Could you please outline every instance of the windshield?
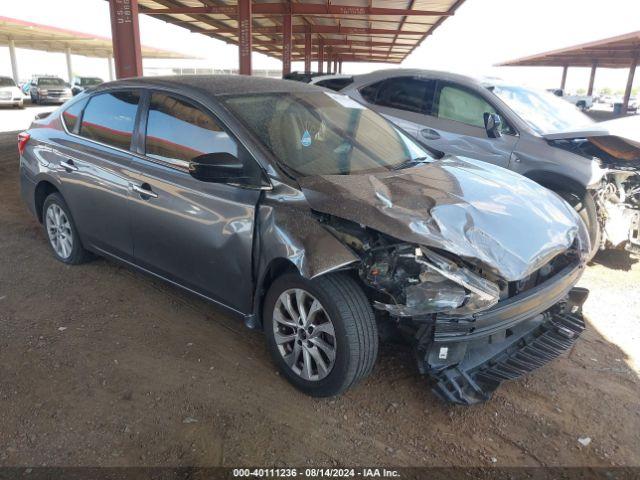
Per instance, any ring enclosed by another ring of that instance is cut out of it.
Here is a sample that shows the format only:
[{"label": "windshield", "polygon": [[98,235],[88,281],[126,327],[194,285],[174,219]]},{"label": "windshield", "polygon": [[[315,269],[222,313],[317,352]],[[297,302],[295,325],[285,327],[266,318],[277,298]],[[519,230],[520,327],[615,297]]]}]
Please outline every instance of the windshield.
[{"label": "windshield", "polygon": [[38,86],[66,86],[66,84],[62,79],[58,78],[39,78],[38,81]]},{"label": "windshield", "polygon": [[0,87],[8,87],[15,86],[15,81],[14,83],[13,79],[6,77],[0,77]]},{"label": "windshield", "polygon": [[344,175],[389,170],[401,164],[410,164],[412,160],[430,157],[428,152],[395,128],[385,119],[346,96],[329,92],[299,94],[289,93],[258,94],[226,97],[224,102],[256,137],[266,146],[281,163],[300,176],[321,175]]},{"label": "windshield", "polygon": [[490,88],[493,92],[538,133],[549,133],[567,130],[593,123],[592,119],[580,112],[577,107],[549,92],[513,86],[496,86]]}]

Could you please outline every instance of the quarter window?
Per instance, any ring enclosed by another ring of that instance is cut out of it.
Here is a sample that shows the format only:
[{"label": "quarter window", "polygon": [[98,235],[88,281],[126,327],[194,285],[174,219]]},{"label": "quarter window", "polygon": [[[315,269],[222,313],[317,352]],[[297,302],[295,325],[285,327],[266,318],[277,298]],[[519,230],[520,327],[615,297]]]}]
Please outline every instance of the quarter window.
[{"label": "quarter window", "polygon": [[210,115],[186,101],[164,94],[154,93],[150,102],[146,134],[146,156],[166,161],[190,161],[199,156],[210,153],[227,152],[237,156],[237,144]]},{"label": "quarter window", "polygon": [[69,132],[74,132],[80,118],[83,109],[86,104],[86,100],[76,102],[64,111],[62,115],[63,120],[66,127]]},{"label": "quarter window", "polygon": [[81,136],[115,147],[128,150],[130,148],[140,96],[138,92],[128,91],[119,91],[95,95],[91,98],[84,112],[80,132]]}]

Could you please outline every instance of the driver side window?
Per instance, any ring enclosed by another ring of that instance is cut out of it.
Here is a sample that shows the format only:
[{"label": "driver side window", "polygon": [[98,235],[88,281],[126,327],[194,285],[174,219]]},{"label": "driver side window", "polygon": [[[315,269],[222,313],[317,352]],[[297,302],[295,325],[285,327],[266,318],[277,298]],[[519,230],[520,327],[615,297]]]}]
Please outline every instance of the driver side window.
[{"label": "driver side window", "polygon": [[[484,129],[484,113],[498,113],[486,100],[479,95],[467,89],[459,87],[455,85],[445,83],[440,85],[436,99],[434,111],[434,116],[441,119],[449,120]],[[507,134],[513,134],[513,131],[503,118],[502,129],[502,133]]]},{"label": "driver side window", "polygon": [[184,100],[162,93],[153,93],[149,107],[146,135],[146,156],[170,163],[177,161],[184,161],[188,162],[199,156],[212,153],[226,152],[238,157],[238,151],[236,142],[217,122],[212,116]]}]

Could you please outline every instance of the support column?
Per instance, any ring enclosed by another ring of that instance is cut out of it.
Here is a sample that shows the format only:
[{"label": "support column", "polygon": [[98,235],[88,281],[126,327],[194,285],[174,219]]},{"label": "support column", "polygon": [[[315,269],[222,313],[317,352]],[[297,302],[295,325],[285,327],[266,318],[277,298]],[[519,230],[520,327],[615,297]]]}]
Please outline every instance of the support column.
[{"label": "support column", "polygon": [[12,76],[16,84],[20,83],[19,82],[19,75],[17,63],[17,58],[15,48],[15,42],[12,38],[9,41],[9,49],[11,65],[12,72]]},{"label": "support column", "polygon": [[341,60],[339,60],[338,65],[338,71],[341,75],[342,73],[342,67],[343,61]]},{"label": "support column", "polygon": [[71,49],[70,47],[66,47],[65,51],[67,68],[68,80],[69,84],[72,84],[73,80],[73,70],[72,66]]},{"label": "support column", "polygon": [[107,57],[108,66],[109,76],[109,80],[112,81],[114,80],[113,59],[113,57],[110,53]]},{"label": "support column", "polygon": [[305,57],[304,70],[306,74],[311,74],[311,66],[312,44],[312,39],[309,25],[307,26],[307,30],[305,34],[305,53],[304,51]]},{"label": "support column", "polygon": [[562,78],[560,88],[564,91],[566,84],[567,77],[568,71],[568,66],[564,66],[563,69]]},{"label": "support column", "polygon": [[239,48],[239,73],[245,75],[251,75],[252,73],[251,55],[252,51],[252,0],[238,0]]},{"label": "support column", "polygon": [[114,54],[116,75],[118,79],[122,78],[142,76],[143,74],[138,15],[138,0],[109,0],[110,8],[113,49]]},{"label": "support column", "polygon": [[324,42],[323,38],[319,38],[318,53],[318,72],[319,74],[323,74],[324,62]]},{"label": "support column", "polygon": [[331,68],[332,59],[330,50],[328,49],[326,61],[326,70],[327,74],[331,74],[332,73]]},{"label": "support column", "polygon": [[624,97],[622,109],[621,113],[625,116],[628,110],[628,106],[632,90],[633,82],[636,68],[638,64],[638,55],[631,62],[629,74],[625,92]]},{"label": "support column", "polygon": [[291,72],[291,63],[292,41],[292,17],[291,13],[288,13],[283,16],[283,56],[282,60],[283,66],[283,77]]},{"label": "support column", "polygon": [[334,57],[333,64],[333,72],[334,74],[338,72],[338,61],[337,57]]},{"label": "support column", "polygon": [[587,93],[588,97],[593,95],[594,84],[597,67],[597,63],[595,60],[592,65],[590,77],[588,90]]}]

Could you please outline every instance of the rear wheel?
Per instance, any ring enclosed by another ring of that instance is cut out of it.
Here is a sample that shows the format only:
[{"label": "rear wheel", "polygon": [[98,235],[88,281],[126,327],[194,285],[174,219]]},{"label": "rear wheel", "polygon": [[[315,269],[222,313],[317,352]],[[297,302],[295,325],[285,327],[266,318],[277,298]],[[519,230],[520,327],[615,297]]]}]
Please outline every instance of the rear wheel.
[{"label": "rear wheel", "polygon": [[287,274],[274,281],[265,298],[263,324],[269,350],[275,363],[283,374],[295,387],[312,396],[322,397],[340,394],[367,376],[371,371],[377,356],[378,338],[374,314],[364,293],[355,280],[345,274],[329,274],[312,280],[305,279],[295,274]]},{"label": "rear wheel", "polygon": [[591,245],[591,249],[588,255],[587,261],[591,261],[597,252],[600,246],[602,235],[601,228],[598,220],[597,209],[594,198],[589,191],[580,193],[565,191],[556,192],[568,203],[575,209],[582,219],[587,228]]},{"label": "rear wheel", "polygon": [[69,264],[79,264],[84,262],[89,258],[89,254],[82,245],[70,212],[68,207],[62,196],[58,193],[52,193],[44,200],[42,215],[44,229],[55,257],[61,262]]}]

